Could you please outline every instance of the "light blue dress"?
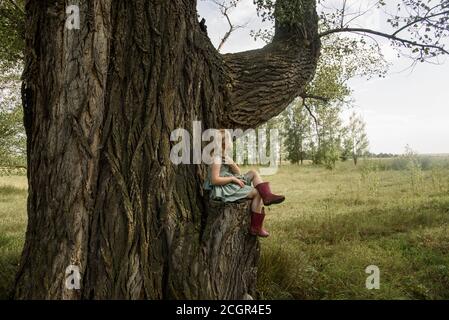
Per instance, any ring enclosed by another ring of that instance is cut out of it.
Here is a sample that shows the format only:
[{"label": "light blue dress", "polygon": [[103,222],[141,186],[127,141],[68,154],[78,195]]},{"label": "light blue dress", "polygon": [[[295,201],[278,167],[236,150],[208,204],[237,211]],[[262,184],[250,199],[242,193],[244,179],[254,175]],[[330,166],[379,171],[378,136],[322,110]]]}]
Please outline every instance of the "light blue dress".
[{"label": "light blue dress", "polygon": [[240,179],[245,183],[245,187],[241,187],[235,183],[231,183],[224,185],[213,185],[211,182],[211,166],[209,166],[206,180],[204,184],[204,189],[210,191],[210,199],[226,202],[234,202],[243,199],[247,198],[248,195],[253,189],[250,179],[247,174],[243,175],[237,175],[232,173],[230,166],[224,162],[221,164],[219,176],[222,177],[230,177],[234,176]]}]

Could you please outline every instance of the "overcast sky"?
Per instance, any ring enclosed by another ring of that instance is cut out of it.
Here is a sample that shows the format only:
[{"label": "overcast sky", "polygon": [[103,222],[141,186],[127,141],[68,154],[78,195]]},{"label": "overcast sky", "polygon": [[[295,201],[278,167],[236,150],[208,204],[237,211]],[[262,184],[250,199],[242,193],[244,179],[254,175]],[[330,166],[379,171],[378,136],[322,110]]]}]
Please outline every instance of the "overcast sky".
[{"label": "overcast sky", "polygon": [[[351,81],[355,103],[354,110],[362,115],[367,125],[367,129],[370,142],[370,151],[375,152],[402,153],[408,143],[414,150],[422,153],[449,153],[449,59],[445,59],[441,65],[423,64],[418,64],[413,71],[404,71],[410,64],[410,60],[403,58],[398,59],[394,50],[389,47],[388,42],[384,41],[384,54],[392,65],[386,79],[377,79],[373,80],[355,79]],[[222,51],[223,53],[243,51],[258,48],[265,44],[261,41],[254,41],[250,35],[250,31],[259,29],[262,24],[258,17],[252,0],[243,0],[238,8],[233,11],[231,17],[235,24],[247,24],[246,28],[237,30],[228,41]],[[216,5],[206,0],[198,0],[198,10],[201,17],[205,17],[209,35],[213,43],[217,46],[227,29],[227,22],[220,13]],[[365,15],[362,20],[356,21],[356,25],[386,30],[382,24],[384,20],[381,13],[376,12],[371,15]],[[355,3],[369,3],[365,1],[351,0]],[[340,0],[331,0],[338,4]]]}]

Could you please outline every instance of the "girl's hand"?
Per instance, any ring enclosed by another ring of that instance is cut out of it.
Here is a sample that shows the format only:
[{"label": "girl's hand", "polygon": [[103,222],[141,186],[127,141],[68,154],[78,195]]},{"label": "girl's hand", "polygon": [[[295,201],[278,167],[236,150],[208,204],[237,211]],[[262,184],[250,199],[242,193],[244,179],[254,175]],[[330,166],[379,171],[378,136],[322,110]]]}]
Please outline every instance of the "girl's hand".
[{"label": "girl's hand", "polygon": [[232,183],[236,184],[240,186],[242,189],[245,185],[245,183],[241,180],[235,177],[232,178]]}]

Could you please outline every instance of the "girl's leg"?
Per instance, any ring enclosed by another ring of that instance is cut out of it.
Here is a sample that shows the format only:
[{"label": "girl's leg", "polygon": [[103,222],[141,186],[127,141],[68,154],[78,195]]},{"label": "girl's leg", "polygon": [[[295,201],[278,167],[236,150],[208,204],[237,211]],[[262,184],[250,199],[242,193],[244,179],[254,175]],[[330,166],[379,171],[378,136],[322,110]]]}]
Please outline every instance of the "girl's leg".
[{"label": "girl's leg", "polygon": [[257,189],[253,188],[251,192],[248,194],[247,198],[249,199],[253,199],[258,193]]},{"label": "girl's leg", "polygon": [[255,170],[250,170],[247,174],[248,178],[252,181],[253,186],[256,188],[259,193],[260,197],[262,198],[263,202],[264,205],[268,206],[272,204],[277,204],[283,202],[285,199],[285,197],[281,195],[277,195],[272,193],[268,182],[264,182],[257,171]]},{"label": "girl's leg", "polygon": [[265,216],[265,214],[263,206],[263,202],[262,198],[257,189],[253,189],[255,191],[250,194],[253,196],[251,206],[251,223],[249,233],[252,235],[262,237],[268,237],[269,233],[263,228],[263,223]]},{"label": "girl's leg", "polygon": [[248,196],[248,198],[252,199],[251,205],[251,209],[252,211],[257,213],[261,213],[263,205],[263,201],[262,198],[257,190],[257,189],[254,188]]},{"label": "girl's leg", "polygon": [[262,212],[263,203],[262,198],[258,193],[257,196],[253,198],[251,205],[251,208],[253,212],[260,213]]},{"label": "girl's leg", "polygon": [[247,175],[248,175],[250,179],[253,183],[254,187],[255,186],[263,182],[263,181],[258,172],[256,172],[258,171],[253,169],[249,171],[248,171]]}]

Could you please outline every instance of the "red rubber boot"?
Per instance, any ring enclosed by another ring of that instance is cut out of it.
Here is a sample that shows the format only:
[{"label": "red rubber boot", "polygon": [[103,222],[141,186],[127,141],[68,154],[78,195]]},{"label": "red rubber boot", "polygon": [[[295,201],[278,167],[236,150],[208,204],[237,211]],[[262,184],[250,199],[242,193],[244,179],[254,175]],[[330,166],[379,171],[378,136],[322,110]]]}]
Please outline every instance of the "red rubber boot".
[{"label": "red rubber boot", "polygon": [[265,216],[264,208],[262,208],[262,213],[260,213],[252,212],[251,217],[251,219],[250,234],[255,236],[264,237],[268,237],[269,233],[263,228],[263,223]]},{"label": "red rubber boot", "polygon": [[273,204],[278,204],[284,201],[285,199],[286,198],[282,195],[276,195],[271,192],[270,187],[268,182],[264,182],[259,184],[255,187],[257,189],[263,200],[263,202],[265,206],[269,206]]}]

